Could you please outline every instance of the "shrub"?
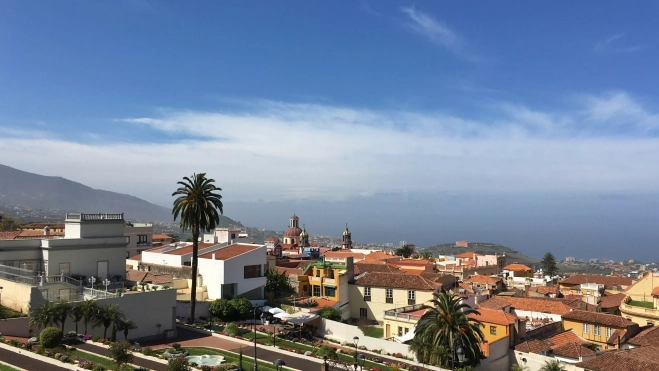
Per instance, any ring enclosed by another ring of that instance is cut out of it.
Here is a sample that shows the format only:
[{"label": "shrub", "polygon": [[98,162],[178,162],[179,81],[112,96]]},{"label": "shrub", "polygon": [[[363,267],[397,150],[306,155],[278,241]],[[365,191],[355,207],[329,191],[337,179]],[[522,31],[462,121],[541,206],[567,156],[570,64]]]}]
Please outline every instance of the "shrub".
[{"label": "shrub", "polygon": [[92,369],[92,371],[107,371],[107,369],[104,365],[98,364],[96,364]]},{"label": "shrub", "polygon": [[90,340],[92,339],[92,335],[90,334],[86,334],[83,336],[83,340],[86,341]]},{"label": "shrub", "polygon": [[100,336],[98,335],[94,335],[91,340],[94,342],[98,342],[100,340]]},{"label": "shrub", "polygon": [[168,360],[168,364],[167,371],[191,371],[191,369],[188,363],[187,358],[183,356],[178,356],[180,357],[173,357]]},{"label": "shrub", "polygon": [[58,358],[59,361],[60,359],[60,361],[65,363],[70,362],[70,357],[68,355],[64,354],[62,355]]},{"label": "shrub", "polygon": [[10,339],[12,340],[9,340],[8,344],[15,347],[19,347],[21,344],[20,342],[15,339]]},{"label": "shrub", "polygon": [[92,370],[95,365],[94,362],[87,360],[81,360],[78,365],[80,368],[88,370]]},{"label": "shrub", "polygon": [[247,298],[241,297],[238,297],[231,299],[230,303],[234,307],[238,317],[242,319],[249,318],[253,313],[254,308],[251,302]]},{"label": "shrub", "polygon": [[134,371],[134,368],[131,366],[127,364],[122,364],[120,365],[113,370],[115,371]]},{"label": "shrub", "polygon": [[129,363],[133,361],[133,355],[130,349],[130,344],[126,341],[121,342],[115,342],[111,343],[109,348],[108,357],[112,358],[118,365],[123,365],[121,364]]},{"label": "shrub", "polygon": [[147,356],[151,356],[155,355],[155,351],[149,347],[147,347],[143,349],[142,353]]},{"label": "shrub", "polygon": [[45,348],[55,348],[61,344],[62,336],[62,332],[58,328],[52,327],[48,327],[41,331],[40,338],[40,344]]},{"label": "shrub", "polygon": [[226,322],[235,319],[237,313],[235,308],[229,300],[222,298],[212,302],[209,309],[213,316],[218,318],[222,321]]},{"label": "shrub", "polygon": [[341,312],[337,309],[329,307],[325,307],[327,308],[322,309],[320,313],[321,317],[326,319],[336,321],[340,321],[341,319]]},{"label": "shrub", "polygon": [[172,347],[176,352],[180,352],[182,348],[181,344],[179,343],[174,343],[173,345],[172,343]]},{"label": "shrub", "polygon": [[35,352],[35,353],[39,355],[43,355],[44,353],[44,349],[40,347],[36,349]]},{"label": "shrub", "polygon": [[78,336],[77,332],[73,331],[69,331],[68,333],[67,331],[66,337],[76,337]]},{"label": "shrub", "polygon": [[235,337],[236,336],[239,334],[239,330],[238,326],[234,323],[230,323],[224,328],[224,332],[229,336]]}]

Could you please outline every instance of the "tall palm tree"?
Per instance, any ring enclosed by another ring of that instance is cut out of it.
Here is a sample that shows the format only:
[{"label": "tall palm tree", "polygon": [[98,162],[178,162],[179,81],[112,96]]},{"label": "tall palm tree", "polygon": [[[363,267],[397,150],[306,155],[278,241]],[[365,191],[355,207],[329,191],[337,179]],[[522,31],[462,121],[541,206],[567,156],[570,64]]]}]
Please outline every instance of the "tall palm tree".
[{"label": "tall palm tree", "polygon": [[544,365],[540,368],[540,371],[566,371],[566,369],[561,365],[559,361],[555,360],[549,360],[551,361],[546,361]]},{"label": "tall palm tree", "polygon": [[29,317],[29,323],[31,326],[35,326],[42,329],[48,326],[55,325],[58,323],[58,314],[55,308],[55,304],[51,302],[45,302],[30,311]]},{"label": "tall palm tree", "polygon": [[57,323],[61,326],[61,330],[63,334],[66,320],[71,314],[72,308],[73,308],[72,304],[68,301],[64,300],[60,300],[55,303],[54,308],[57,315]]},{"label": "tall palm tree", "polygon": [[179,196],[174,200],[172,212],[175,220],[180,217],[180,227],[183,231],[190,230],[192,234],[193,251],[192,255],[191,274],[192,275],[191,302],[188,323],[194,323],[195,313],[197,282],[198,246],[200,231],[209,231],[215,228],[219,223],[219,216],[223,211],[222,196],[214,191],[221,191],[221,188],[215,187],[215,180],[206,178],[206,173],[200,173],[198,174],[193,174],[192,178],[184,177],[182,181],[177,182],[180,187],[171,196]]},{"label": "tall palm tree", "polygon": [[468,317],[469,314],[479,314],[476,310],[472,309],[469,305],[462,303],[458,297],[447,292],[433,293],[435,299],[431,301],[432,305],[421,318],[415,332],[415,339],[418,335],[422,341],[432,344],[433,348],[443,347],[450,352],[451,358],[456,354],[457,346],[462,347],[465,356],[469,363],[477,365],[483,357],[479,344],[485,340],[482,332],[480,322]]},{"label": "tall palm tree", "polygon": [[118,305],[114,304],[104,304],[106,305],[99,306],[94,316],[93,321],[94,325],[104,327],[104,334],[103,338],[107,338],[107,330],[110,326],[119,322],[124,316]]},{"label": "tall palm tree", "polygon": [[77,304],[81,309],[83,313],[84,330],[86,335],[88,332],[88,323],[92,321],[92,326],[94,327],[93,323],[94,321],[95,314],[98,310],[98,305],[95,300],[86,300]]},{"label": "tall palm tree", "polygon": [[515,364],[511,366],[511,371],[527,371],[530,369],[527,366],[518,364]]},{"label": "tall palm tree", "polygon": [[138,328],[138,326],[131,320],[127,320],[129,319],[122,318],[116,325],[118,330],[122,331],[123,332],[125,336],[125,340],[127,340],[127,336],[129,332],[130,331]]},{"label": "tall palm tree", "polygon": [[84,310],[82,304],[85,302],[77,302],[75,303],[74,303],[70,311],[70,315],[71,319],[75,322],[75,330],[77,334],[78,332],[78,325],[80,321],[84,318]]}]

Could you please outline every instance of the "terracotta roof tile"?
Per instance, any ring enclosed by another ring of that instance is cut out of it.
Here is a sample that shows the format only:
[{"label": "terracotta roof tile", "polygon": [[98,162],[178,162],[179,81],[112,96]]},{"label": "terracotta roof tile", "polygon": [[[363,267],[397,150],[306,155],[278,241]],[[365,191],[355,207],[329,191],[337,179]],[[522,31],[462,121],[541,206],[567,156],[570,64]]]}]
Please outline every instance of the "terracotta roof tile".
[{"label": "terracotta roof tile", "polygon": [[16,238],[21,232],[22,231],[0,231],[0,240],[12,240]]},{"label": "terracotta roof tile", "polygon": [[575,334],[572,330],[568,330],[545,339],[535,339],[524,342],[516,346],[514,350],[540,354],[560,347],[570,342],[581,343],[585,342]]},{"label": "terracotta roof tile", "polygon": [[537,292],[537,293],[545,295],[550,294],[557,294],[558,292],[558,287],[556,286],[543,286],[537,285],[539,286],[533,286],[529,287],[528,291],[533,292]]},{"label": "terracotta roof tile", "polygon": [[364,263],[361,262],[354,264],[354,275],[358,275],[365,272],[376,272],[397,273],[402,274],[403,272],[399,269],[392,266],[388,264],[380,264]]},{"label": "terracotta roof tile", "polygon": [[501,278],[496,278],[488,276],[482,275],[475,275],[465,280],[465,282],[472,283],[470,282],[479,283],[495,284],[501,281]]},{"label": "terracotta roof tile", "polygon": [[302,269],[295,268],[291,268],[276,266],[278,267],[275,267],[278,274],[283,274],[287,277],[293,275],[301,275],[304,273]]},{"label": "terracotta roof tile", "polygon": [[600,304],[601,308],[610,308],[619,307],[622,302],[625,298],[627,294],[621,293],[617,294],[612,294],[604,296],[601,297],[601,300]]},{"label": "terracotta roof tile", "polygon": [[654,326],[644,330],[632,338],[628,340],[629,344],[641,346],[659,346],[659,327]]},{"label": "terracotta roof tile", "polygon": [[586,347],[580,342],[568,342],[552,350],[552,354],[560,356],[575,359],[579,359],[582,357],[595,356],[596,352]]},{"label": "terracotta roof tile", "polygon": [[455,256],[455,258],[457,258],[466,259],[464,258],[472,259],[476,256],[483,256],[485,255],[473,252],[465,252]]},{"label": "terracotta roof tile", "polygon": [[632,285],[633,281],[631,278],[622,276],[607,276],[588,274],[576,274],[559,281],[560,284],[579,284],[589,283],[602,284],[609,287],[620,286],[628,286]]},{"label": "terracotta roof tile", "polygon": [[570,312],[562,315],[562,318],[582,322],[597,324],[620,328],[626,328],[635,325],[635,323],[629,320],[617,315],[598,313],[580,310],[574,310]]},{"label": "terracotta roof tile", "polygon": [[585,342],[572,330],[568,330],[555,335],[546,339],[551,343],[553,349],[567,343],[572,342],[576,342],[581,343]]},{"label": "terracotta roof tile", "polygon": [[519,320],[517,316],[503,311],[504,310],[496,310],[490,309],[482,308],[478,309],[479,315],[473,314],[473,313],[468,315],[469,318],[478,320],[482,322],[496,324],[506,326],[514,323]]},{"label": "terracotta roof tile", "polygon": [[142,261],[142,255],[141,253],[139,254],[134,256],[127,259],[127,260]]},{"label": "terracotta roof tile", "polygon": [[607,344],[618,344],[626,342],[626,336],[628,332],[626,329],[618,329],[613,332],[613,334],[607,340]]},{"label": "terracotta roof tile", "polygon": [[481,302],[478,303],[478,308],[497,309],[502,309],[511,305],[510,304],[509,302],[498,298],[499,297],[493,297],[485,301]]},{"label": "terracotta roof tile", "polygon": [[529,267],[525,265],[517,263],[513,263],[508,265],[503,268],[504,270],[515,271],[530,271],[533,270]]},{"label": "terracotta roof tile", "polygon": [[551,344],[548,340],[544,340],[533,339],[519,344],[515,348],[516,351],[531,353],[541,354],[550,350],[551,348]]},{"label": "terracotta roof tile", "polygon": [[365,274],[355,281],[356,285],[366,286],[392,288],[396,288],[435,291],[443,286],[441,284],[424,278],[419,275],[408,275],[396,273],[370,272]]},{"label": "terracotta roof tile", "polygon": [[537,312],[562,315],[570,312],[573,308],[565,303],[558,299],[546,298],[524,298],[505,296],[498,295],[497,299],[507,302],[512,308]]},{"label": "terracotta roof tile", "polygon": [[217,260],[227,260],[262,247],[262,245],[236,244],[235,244],[210,252],[209,252],[199,256],[199,258],[209,259],[213,259],[213,254],[216,261]]},{"label": "terracotta roof tile", "polygon": [[[193,252],[193,245],[188,245],[177,249],[164,252],[164,254],[173,255],[183,255],[188,254]],[[199,243],[198,246],[198,251],[215,245],[219,245],[216,243]]]},{"label": "terracotta roof tile", "polygon": [[659,296],[659,286],[658,286],[654,288],[651,293],[652,296]]},{"label": "terracotta roof tile", "polygon": [[612,370],[619,371],[659,370],[659,347],[641,347],[629,350],[609,352],[589,360],[575,364],[575,366],[580,367],[586,370],[597,371],[608,371]]}]

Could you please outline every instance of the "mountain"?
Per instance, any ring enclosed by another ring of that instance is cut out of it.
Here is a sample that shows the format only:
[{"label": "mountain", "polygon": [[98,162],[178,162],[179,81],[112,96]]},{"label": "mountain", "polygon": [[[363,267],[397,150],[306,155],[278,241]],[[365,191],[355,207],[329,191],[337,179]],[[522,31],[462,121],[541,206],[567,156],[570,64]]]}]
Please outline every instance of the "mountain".
[{"label": "mountain", "polygon": [[485,255],[490,255],[497,254],[501,255],[505,253],[507,264],[516,263],[524,264],[532,268],[540,262],[540,260],[529,257],[520,252],[499,244],[474,242],[468,248],[456,247],[454,243],[441,244],[426,248],[423,250],[432,252],[434,256],[441,255],[456,255],[465,252],[474,252]]},{"label": "mountain", "polygon": [[[95,189],[61,177],[44,176],[23,171],[0,164],[0,204],[4,205],[3,209],[19,210],[22,208],[26,208],[56,211],[62,215],[66,212],[105,213],[124,213],[127,220],[153,221],[173,222],[171,209],[150,203],[146,201],[130,195]],[[222,217],[221,225],[233,225],[238,224],[227,217]]]}]

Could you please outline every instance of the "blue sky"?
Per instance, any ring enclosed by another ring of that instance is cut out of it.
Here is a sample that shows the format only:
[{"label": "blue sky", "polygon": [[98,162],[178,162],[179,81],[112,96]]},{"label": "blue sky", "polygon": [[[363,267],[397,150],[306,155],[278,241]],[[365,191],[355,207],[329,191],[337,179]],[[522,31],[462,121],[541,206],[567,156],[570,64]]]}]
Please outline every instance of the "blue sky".
[{"label": "blue sky", "polygon": [[[360,198],[377,201],[392,195],[413,195],[429,202],[408,203],[406,212],[432,216],[431,201],[443,197],[480,197],[491,209],[472,211],[495,218],[511,218],[540,204],[550,214],[559,209],[569,216],[634,215],[635,202],[655,202],[659,178],[659,99],[657,2],[634,3],[583,1],[575,3],[533,2],[338,1],[328,2],[193,2],[117,1],[4,1],[0,6],[0,156],[7,165],[46,175],[59,175],[99,188],[129,193],[166,206],[176,179],[202,170],[219,180],[227,201],[251,210],[245,203],[278,201],[278,213],[257,217],[259,211],[226,210],[228,214],[272,228],[286,225],[291,209],[306,210],[300,202],[328,202],[324,210]],[[426,245],[454,238],[494,237],[466,220],[452,230],[419,238]],[[526,203],[502,214],[496,200],[523,194]],[[410,236],[386,235],[364,225],[369,240],[414,240]],[[498,241],[519,243],[513,222],[497,235]],[[329,224],[309,205],[309,223]],[[591,200],[618,200],[613,207],[592,208]],[[649,248],[655,236],[645,230],[643,248]],[[359,225],[360,221],[338,215],[331,221],[341,225],[345,219]],[[536,219],[540,237],[550,221]],[[620,229],[620,241],[639,230]],[[580,241],[590,241],[588,236],[575,232]],[[652,225],[656,212],[643,219]],[[408,218],[389,223],[414,223]]]}]

